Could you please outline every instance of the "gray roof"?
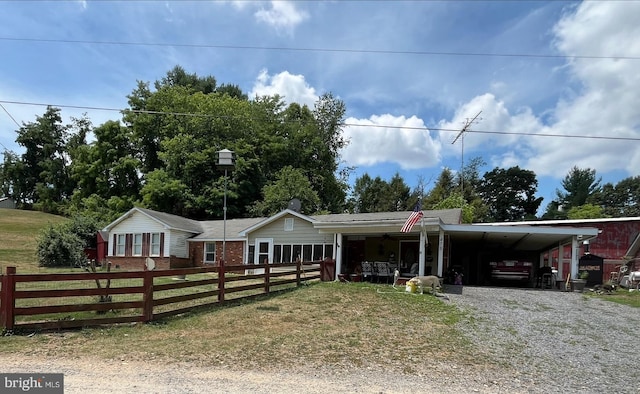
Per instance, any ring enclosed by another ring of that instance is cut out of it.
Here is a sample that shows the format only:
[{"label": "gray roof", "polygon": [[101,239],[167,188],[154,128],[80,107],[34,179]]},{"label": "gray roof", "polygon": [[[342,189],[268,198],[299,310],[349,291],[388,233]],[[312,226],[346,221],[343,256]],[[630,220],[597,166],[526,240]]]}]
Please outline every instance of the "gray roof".
[{"label": "gray roof", "polygon": [[[311,216],[311,218],[317,222],[326,223],[336,223],[363,222],[369,221],[378,223],[391,222],[396,222],[399,220],[406,220],[410,215],[412,211],[399,211],[397,212],[381,212],[371,213],[349,214],[334,214]],[[462,209],[446,209],[444,210],[429,210],[423,211],[424,219],[439,219],[445,224],[461,224]]]},{"label": "gray roof", "polygon": [[[213,220],[209,221],[203,221],[199,222],[203,232],[191,239],[200,241],[205,240],[220,240],[223,238],[224,228],[224,220]],[[236,219],[226,219],[226,239],[245,239],[239,235],[241,231],[254,225],[266,219],[264,218],[240,218]]]},{"label": "gray roof", "polygon": [[203,230],[201,224],[202,222],[190,219],[175,215],[143,208],[136,207],[135,209],[163,223],[169,227],[173,229],[183,230],[194,233],[201,233]]}]

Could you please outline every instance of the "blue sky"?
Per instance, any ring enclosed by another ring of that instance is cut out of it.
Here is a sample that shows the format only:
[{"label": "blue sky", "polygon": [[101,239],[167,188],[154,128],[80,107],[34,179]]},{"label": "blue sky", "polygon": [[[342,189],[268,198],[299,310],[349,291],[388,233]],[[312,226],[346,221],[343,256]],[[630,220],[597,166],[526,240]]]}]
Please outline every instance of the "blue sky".
[{"label": "blue sky", "polygon": [[[422,178],[429,189],[444,167],[459,170],[462,162],[479,156],[487,163],[481,172],[518,165],[537,173],[543,206],[551,201],[571,167],[595,169],[604,182],[616,183],[623,178],[640,175],[640,43],[640,1],[271,1],[0,1],[0,102],[7,112],[0,108],[0,148],[22,152],[15,143],[17,123],[30,122],[46,108],[10,102],[114,108],[124,108],[137,80],[154,82],[177,64],[199,75],[214,75],[219,83],[237,84],[251,96],[280,93],[286,100],[311,106],[320,93],[331,92],[345,102],[347,110],[345,137],[351,141],[341,156],[345,164],[356,167],[352,180],[365,173],[388,180],[398,171],[412,188]],[[65,120],[86,112],[95,125],[120,117],[117,112],[63,108]],[[464,123],[481,111],[480,119],[456,143],[452,143]],[[561,138],[562,134],[590,138]]]}]

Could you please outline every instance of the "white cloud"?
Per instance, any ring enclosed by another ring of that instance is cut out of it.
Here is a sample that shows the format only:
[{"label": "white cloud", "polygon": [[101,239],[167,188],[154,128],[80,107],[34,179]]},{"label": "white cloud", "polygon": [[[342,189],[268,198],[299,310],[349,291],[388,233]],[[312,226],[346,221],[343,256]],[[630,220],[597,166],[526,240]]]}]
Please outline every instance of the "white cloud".
[{"label": "white cloud", "polygon": [[291,103],[295,102],[301,105],[306,105],[312,108],[319,97],[314,88],[307,83],[303,75],[295,75],[285,71],[272,76],[269,75],[267,70],[263,70],[257,78],[253,88],[249,95],[250,97],[263,96],[271,96],[277,94],[283,97],[287,103]]},{"label": "white cloud", "polygon": [[367,119],[346,118],[346,126],[344,130],[344,135],[350,142],[341,153],[342,157],[348,164],[357,166],[362,165],[368,166],[388,162],[398,163],[404,169],[414,169],[435,166],[440,160],[440,142],[432,138],[428,130],[420,130],[426,127],[422,120],[414,116],[407,118],[403,116],[386,115],[374,115]]},{"label": "white cloud", "polygon": [[272,1],[268,3],[272,7],[268,9],[262,8],[254,14],[257,20],[275,28],[279,31],[285,31],[290,33],[295,27],[310,17],[305,11],[299,10],[294,2],[286,1]]},{"label": "white cloud", "polygon": [[[460,106],[451,120],[439,122],[441,128],[460,129],[466,120],[482,109],[482,121],[472,126],[472,129],[512,133],[593,136],[640,137],[640,112],[636,109],[640,99],[640,75],[637,71],[638,60],[607,58],[579,58],[569,60],[565,70],[573,80],[573,89],[547,112],[552,116],[542,117],[548,114],[534,114],[530,108],[524,107],[512,113],[502,100],[491,93],[479,95]],[[491,164],[503,167],[517,165],[532,170],[539,176],[548,175],[563,178],[573,166],[596,169],[599,173],[623,169],[631,175],[639,175],[640,153],[626,141],[585,138],[573,138],[480,134],[468,133],[465,142],[465,153],[471,157],[488,152],[497,147],[509,147],[507,152],[489,154]],[[640,27],[633,15],[640,15],[640,2],[584,2],[564,15],[554,28],[556,48],[568,56],[640,57],[640,43],[633,38],[640,36]],[[460,150],[445,150],[456,135],[449,133],[440,133],[444,152],[454,154]],[[507,87],[498,80],[491,85],[503,96]]]}]

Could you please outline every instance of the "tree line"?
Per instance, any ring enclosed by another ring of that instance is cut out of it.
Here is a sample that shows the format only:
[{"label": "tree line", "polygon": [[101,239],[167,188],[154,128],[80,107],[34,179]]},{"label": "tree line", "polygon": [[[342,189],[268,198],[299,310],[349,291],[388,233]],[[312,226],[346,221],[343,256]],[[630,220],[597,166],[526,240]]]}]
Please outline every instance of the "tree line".
[{"label": "tree line", "polygon": [[[128,96],[128,108],[122,111],[121,118],[94,126],[86,115],[64,125],[59,108],[50,107],[33,122],[24,123],[17,131],[16,143],[25,150],[21,155],[7,150],[0,168],[0,192],[15,200],[20,207],[70,216],[83,215],[104,225],[136,205],[191,218],[204,219],[222,218],[223,192],[227,193],[228,217],[249,217],[268,216],[286,208],[293,197],[301,200],[301,212],[307,214],[412,210],[419,200],[423,209],[462,208],[465,222],[517,221],[535,218],[543,199],[535,196],[538,183],[534,172],[516,167],[496,168],[481,175],[479,170],[485,163],[478,157],[456,173],[446,167],[435,180],[420,179],[413,191],[397,173],[389,181],[363,174],[351,188],[347,181],[354,168],[341,167],[339,152],[347,143],[342,134],[346,105],[330,93],[320,96],[313,107],[286,102],[278,95],[249,98],[237,85],[219,84],[213,76],[200,77],[177,66],[152,84],[140,81]],[[640,178],[628,178],[616,184],[601,185],[594,170],[573,168],[564,179],[555,199],[549,203],[542,219],[639,215]],[[227,180],[216,165],[216,153],[223,149],[234,150],[237,160]]]}]

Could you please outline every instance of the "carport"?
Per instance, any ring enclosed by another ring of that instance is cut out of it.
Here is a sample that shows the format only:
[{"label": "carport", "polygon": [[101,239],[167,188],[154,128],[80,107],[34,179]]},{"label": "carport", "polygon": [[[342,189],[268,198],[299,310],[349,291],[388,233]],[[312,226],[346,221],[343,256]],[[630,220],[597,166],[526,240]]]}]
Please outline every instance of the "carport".
[{"label": "carport", "polygon": [[[313,217],[313,227],[321,233],[333,234],[336,265],[336,275],[353,273],[352,269],[361,261],[376,259],[385,260],[392,251],[401,261],[403,245],[414,243],[419,265],[419,275],[432,273],[442,277],[450,267],[460,266],[465,276],[463,281],[467,284],[480,285],[487,283],[486,268],[489,262],[496,259],[522,259],[530,262],[535,266],[543,266],[545,254],[560,246],[571,245],[572,252],[570,271],[573,278],[578,271],[578,243],[597,237],[599,229],[594,228],[540,225],[539,221],[534,225],[523,222],[476,224],[460,224],[461,216],[460,208],[436,211],[423,211],[424,217],[407,233],[399,232],[410,212],[393,212],[321,215]],[[563,267],[559,265],[558,277],[566,277],[568,272],[562,272]]]},{"label": "carport", "polygon": [[564,272],[561,263],[558,267],[558,278],[564,278],[570,273],[572,278],[577,274],[579,257],[578,252],[580,243],[597,237],[599,230],[595,228],[574,227],[532,226],[522,222],[518,223],[462,224],[441,224],[441,230],[449,240],[451,266],[460,266],[465,274],[465,283],[480,285],[488,282],[488,263],[493,260],[512,259],[520,259],[533,262],[535,267],[544,266],[544,256],[553,249],[566,245],[571,245],[571,257],[570,272]]}]

